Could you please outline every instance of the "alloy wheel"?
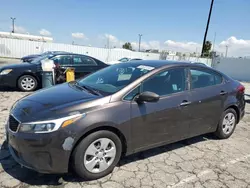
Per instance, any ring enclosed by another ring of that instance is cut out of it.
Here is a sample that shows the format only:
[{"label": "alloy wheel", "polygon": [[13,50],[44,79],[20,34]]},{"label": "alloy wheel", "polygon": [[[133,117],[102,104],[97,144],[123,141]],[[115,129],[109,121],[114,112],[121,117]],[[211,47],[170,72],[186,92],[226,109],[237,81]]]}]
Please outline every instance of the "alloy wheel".
[{"label": "alloy wheel", "polygon": [[28,91],[33,90],[36,84],[34,79],[30,77],[24,77],[21,81],[21,86],[24,90]]},{"label": "alloy wheel", "polygon": [[110,167],[110,166],[113,162],[116,156],[116,147],[114,143],[111,139],[107,138],[101,138],[91,143],[87,149],[84,156],[84,165],[87,170],[92,173],[100,173],[104,171],[108,168]]},{"label": "alloy wheel", "polygon": [[226,135],[231,133],[233,131],[236,121],[235,115],[232,113],[230,112],[226,114],[223,120],[222,127],[224,134],[226,134]]}]

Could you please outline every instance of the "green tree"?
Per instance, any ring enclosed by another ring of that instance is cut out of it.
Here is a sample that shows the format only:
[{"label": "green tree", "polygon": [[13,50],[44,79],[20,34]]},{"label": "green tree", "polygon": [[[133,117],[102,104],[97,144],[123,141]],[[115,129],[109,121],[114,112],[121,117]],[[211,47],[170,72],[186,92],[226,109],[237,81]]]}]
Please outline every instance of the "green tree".
[{"label": "green tree", "polygon": [[134,50],[132,48],[132,46],[130,42],[126,42],[122,47],[122,48],[130,50]]},{"label": "green tree", "polygon": [[204,50],[202,56],[203,57],[210,57],[210,53],[212,46],[212,45],[211,41],[206,41],[204,46]]}]

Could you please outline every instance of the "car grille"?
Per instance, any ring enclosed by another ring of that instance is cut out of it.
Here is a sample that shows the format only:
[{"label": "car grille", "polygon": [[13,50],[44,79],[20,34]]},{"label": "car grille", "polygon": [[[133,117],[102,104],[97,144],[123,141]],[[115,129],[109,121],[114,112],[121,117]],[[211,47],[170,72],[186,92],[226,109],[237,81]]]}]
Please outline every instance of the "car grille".
[{"label": "car grille", "polygon": [[19,124],[19,120],[18,122],[11,114],[9,117],[9,129],[14,132],[16,132],[18,128]]}]

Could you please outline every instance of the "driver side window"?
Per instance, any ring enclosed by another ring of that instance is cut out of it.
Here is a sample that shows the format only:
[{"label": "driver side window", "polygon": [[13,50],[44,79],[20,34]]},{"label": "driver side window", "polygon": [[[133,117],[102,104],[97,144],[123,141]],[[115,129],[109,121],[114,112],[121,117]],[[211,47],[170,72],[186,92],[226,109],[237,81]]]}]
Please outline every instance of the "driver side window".
[{"label": "driver side window", "polygon": [[148,91],[153,92],[161,96],[167,95],[184,91],[185,89],[186,91],[186,72],[184,68],[175,68],[173,69],[169,69],[153,76],[147,80],[142,84],[142,92]]},{"label": "driver side window", "polygon": [[124,100],[128,100],[129,101],[133,100],[136,95],[140,94],[140,86],[138,86],[134,89],[128,94],[124,97]]}]

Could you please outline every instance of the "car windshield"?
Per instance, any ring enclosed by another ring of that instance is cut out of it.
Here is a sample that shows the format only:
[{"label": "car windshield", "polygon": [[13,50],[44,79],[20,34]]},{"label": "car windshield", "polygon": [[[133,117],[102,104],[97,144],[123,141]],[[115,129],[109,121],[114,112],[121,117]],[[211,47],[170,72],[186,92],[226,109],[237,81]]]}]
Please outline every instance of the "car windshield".
[{"label": "car windshield", "polygon": [[86,86],[90,87],[95,90],[104,95],[109,95],[115,93],[128,85],[140,77],[153,70],[155,67],[143,65],[144,64],[138,64],[123,63],[119,64],[116,64],[103,69],[92,74],[78,81],[78,85],[83,87]]}]

